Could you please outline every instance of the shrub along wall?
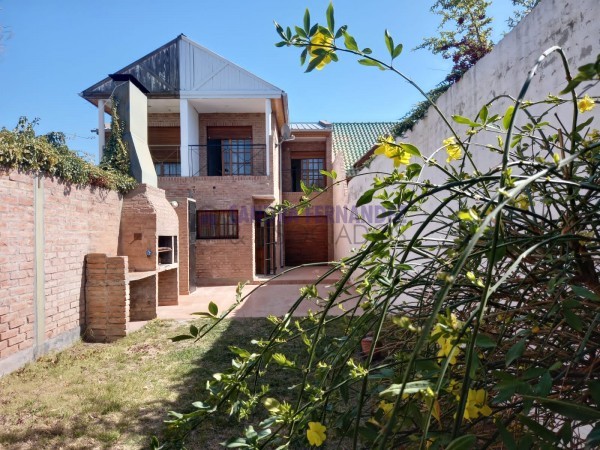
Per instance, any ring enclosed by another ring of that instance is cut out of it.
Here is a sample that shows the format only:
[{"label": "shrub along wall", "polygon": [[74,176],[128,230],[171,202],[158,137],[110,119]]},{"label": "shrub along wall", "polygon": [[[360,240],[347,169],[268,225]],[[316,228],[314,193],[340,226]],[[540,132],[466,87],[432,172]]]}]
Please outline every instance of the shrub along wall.
[{"label": "shrub along wall", "polygon": [[45,352],[69,345],[85,331],[84,272],[84,257],[88,252],[116,254],[117,250],[122,200],[117,192],[95,187],[79,187],[45,176],[38,177],[13,170],[6,170],[0,174],[0,375],[12,371]]}]

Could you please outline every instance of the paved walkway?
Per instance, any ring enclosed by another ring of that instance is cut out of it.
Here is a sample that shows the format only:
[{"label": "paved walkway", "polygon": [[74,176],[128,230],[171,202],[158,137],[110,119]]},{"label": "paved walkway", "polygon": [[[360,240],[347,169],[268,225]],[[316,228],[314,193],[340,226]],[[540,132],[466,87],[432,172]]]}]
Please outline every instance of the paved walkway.
[{"label": "paved walkway", "polygon": [[[281,316],[288,312],[290,308],[300,296],[300,288],[315,281],[321,275],[325,273],[328,267],[322,266],[312,266],[299,268],[274,279],[267,284],[262,286],[255,284],[244,286],[243,294],[249,296],[231,313],[230,317],[265,317],[269,315]],[[180,296],[179,305],[158,307],[158,318],[163,319],[188,320],[199,317],[191,314],[197,312],[206,312],[211,301],[217,304],[220,312],[226,310],[235,303],[236,293],[236,286],[215,286],[199,287],[190,295]],[[302,301],[294,315],[301,316],[306,315],[308,310],[317,311],[320,307],[313,299]],[[324,283],[320,284],[318,290],[320,295],[326,298],[328,292],[332,290],[332,284],[340,278],[338,273],[327,278]],[[341,313],[340,308],[333,308],[332,315]]]}]

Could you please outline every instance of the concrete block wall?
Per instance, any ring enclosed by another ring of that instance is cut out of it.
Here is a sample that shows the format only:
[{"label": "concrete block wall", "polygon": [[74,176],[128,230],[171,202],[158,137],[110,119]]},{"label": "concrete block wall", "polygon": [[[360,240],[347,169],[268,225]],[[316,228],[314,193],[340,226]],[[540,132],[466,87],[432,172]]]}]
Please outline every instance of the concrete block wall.
[{"label": "concrete block wall", "polygon": [[30,174],[8,171],[0,174],[0,375],[12,371],[49,350],[63,348],[79,338],[85,327],[85,255],[92,253],[116,254],[117,250],[122,198],[118,193],[98,189],[70,186],[44,176],[37,180]]},{"label": "concrete block wall", "polygon": [[130,309],[129,286],[127,281],[128,265],[127,257],[109,257],[105,254],[91,253],[86,258],[86,339],[96,342],[112,342],[126,335]]},{"label": "concrete block wall", "polygon": [[[595,18],[600,17],[600,0],[565,1],[561,0],[543,0],[484,57],[444,94],[436,102],[439,109],[449,118],[453,113],[475,119],[482,106],[495,97],[503,95],[517,97],[530,70],[544,51],[555,45],[561,46],[566,55],[573,75],[578,67],[595,61],[600,49],[600,22]],[[548,94],[557,95],[566,85],[565,73],[560,57],[555,53],[542,62],[526,94],[525,100],[537,101],[545,99]],[[417,123],[402,139],[417,146],[425,157],[429,156],[439,148],[450,133],[447,126],[435,111],[430,110],[425,118]],[[392,161],[384,156],[377,156],[371,164],[350,181],[346,203],[351,208],[365,191],[371,188],[376,172],[389,173],[393,168]],[[473,158],[480,169],[500,163],[500,156],[495,160],[488,151],[473,151]],[[336,257],[350,256],[352,248],[358,248],[365,240],[350,242],[341,239],[336,250]],[[554,112],[562,118],[563,123],[570,123],[572,111],[570,106],[556,109],[544,119],[556,123]],[[445,179],[446,175],[431,167],[424,167],[421,180],[429,179],[434,182]],[[477,146],[482,147],[488,143],[496,145],[497,133],[477,134]],[[502,99],[491,107],[489,114],[504,114],[509,103],[509,99]],[[585,87],[590,88],[585,92],[591,96],[600,96],[600,85],[579,86],[578,93]],[[365,223],[353,225],[357,230],[349,230],[351,235],[359,236],[364,233]],[[516,118],[517,124],[523,124],[528,118],[522,112]],[[590,128],[600,128],[600,120],[597,116]],[[464,132],[466,127],[457,126],[459,132]]]}]

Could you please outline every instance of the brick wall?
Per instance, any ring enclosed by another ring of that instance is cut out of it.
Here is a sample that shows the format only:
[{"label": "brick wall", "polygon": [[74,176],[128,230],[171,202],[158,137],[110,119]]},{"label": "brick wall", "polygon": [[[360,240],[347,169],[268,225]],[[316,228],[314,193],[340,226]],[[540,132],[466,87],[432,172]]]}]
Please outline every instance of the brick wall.
[{"label": "brick wall", "polygon": [[255,272],[254,265],[254,216],[255,200],[252,196],[275,196],[271,177],[231,176],[227,177],[159,177],[159,187],[165,190],[170,198],[188,197],[196,200],[197,210],[227,210],[234,209],[238,211],[239,225],[239,239],[196,239],[196,273],[198,285],[206,284],[235,283],[241,281],[252,280]]},{"label": "brick wall", "polygon": [[[78,337],[83,330],[85,314],[84,295],[84,260],[87,253],[116,254],[122,201],[117,193],[104,190],[68,186],[50,178],[43,178],[38,191],[42,200],[39,205],[44,211],[38,228],[43,234],[43,246],[40,251],[43,256],[43,268],[40,304],[45,312],[39,311],[40,320],[36,325],[34,302],[35,271],[34,194],[34,178],[30,175],[12,171],[0,173],[0,302],[0,375],[16,368],[51,348],[66,345]],[[34,331],[37,324],[43,335],[37,337],[37,347]]]},{"label": "brick wall", "polygon": [[111,342],[125,336],[127,332],[127,324],[129,320],[129,286],[127,281],[128,265],[127,257],[109,257],[105,254],[99,253],[87,254],[86,261],[86,337],[90,340],[97,342]]},{"label": "brick wall", "polygon": [[[220,126],[250,126],[252,129],[252,143],[266,146],[263,148],[253,148],[253,173],[260,174],[266,174],[266,151],[272,151],[266,144],[266,124],[265,115],[260,113],[233,113],[229,114],[221,113],[213,113],[209,114],[199,114],[200,139],[199,145],[207,145],[207,127]],[[207,164],[205,151],[201,150],[199,166],[202,174],[206,175],[206,168]],[[270,165],[272,169],[273,158],[270,156]]]},{"label": "brick wall", "polygon": [[33,193],[33,178],[12,172],[0,175],[0,232],[0,366],[2,360],[20,351],[32,348],[34,341],[33,323],[34,319],[34,286],[33,282],[34,246],[33,238],[34,224]]}]

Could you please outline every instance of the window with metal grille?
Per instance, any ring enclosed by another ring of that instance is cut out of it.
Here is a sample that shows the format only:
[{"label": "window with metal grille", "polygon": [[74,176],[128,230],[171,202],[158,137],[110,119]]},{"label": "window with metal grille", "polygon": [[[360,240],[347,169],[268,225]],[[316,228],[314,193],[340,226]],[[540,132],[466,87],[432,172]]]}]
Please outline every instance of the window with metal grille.
[{"label": "window with metal grille", "polygon": [[238,218],[238,210],[197,210],[197,239],[236,239],[239,237]]},{"label": "window with metal grille", "polygon": [[322,158],[305,158],[301,159],[291,159],[292,177],[292,186],[294,192],[300,192],[301,190],[300,180],[307,186],[313,186],[323,188],[326,186],[326,182],[325,177],[321,174],[321,170],[324,170],[325,166],[325,160]]}]

